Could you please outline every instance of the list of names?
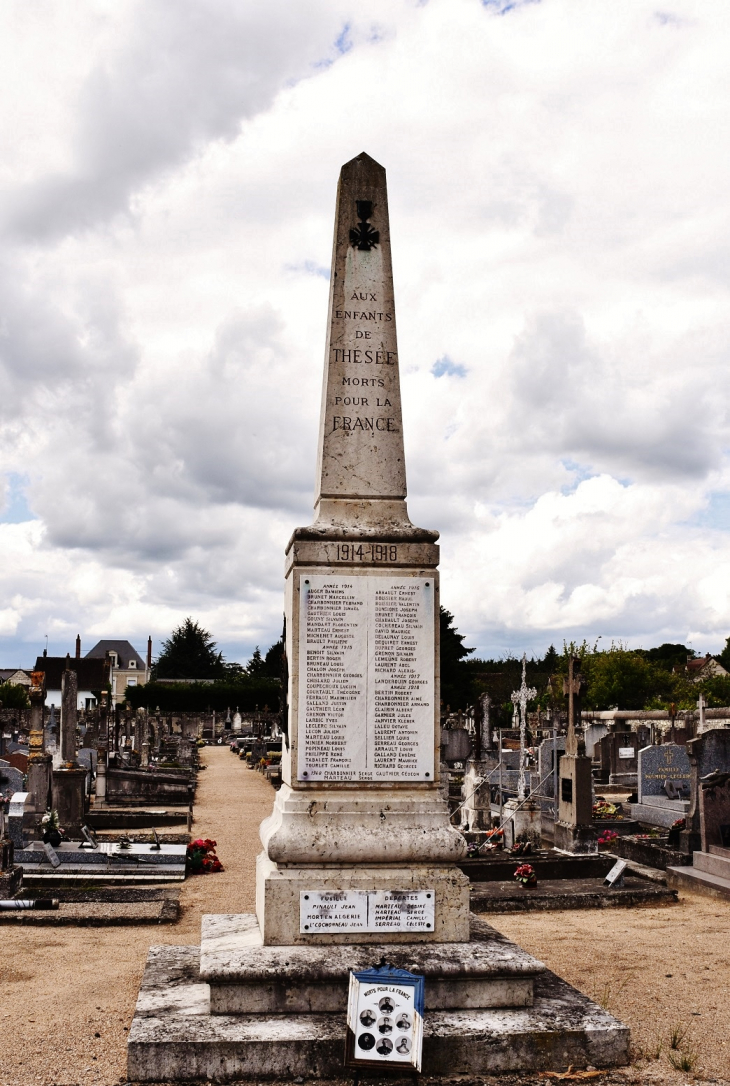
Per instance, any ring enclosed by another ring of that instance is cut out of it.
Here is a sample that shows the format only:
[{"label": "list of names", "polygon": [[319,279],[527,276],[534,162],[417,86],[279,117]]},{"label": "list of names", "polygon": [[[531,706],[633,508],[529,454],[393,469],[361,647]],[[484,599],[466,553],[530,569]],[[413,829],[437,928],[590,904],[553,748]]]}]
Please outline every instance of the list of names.
[{"label": "list of names", "polygon": [[434,767],[434,586],[432,578],[370,575],[339,577],[312,575],[301,579],[298,762],[299,780],[376,781],[433,780]]}]

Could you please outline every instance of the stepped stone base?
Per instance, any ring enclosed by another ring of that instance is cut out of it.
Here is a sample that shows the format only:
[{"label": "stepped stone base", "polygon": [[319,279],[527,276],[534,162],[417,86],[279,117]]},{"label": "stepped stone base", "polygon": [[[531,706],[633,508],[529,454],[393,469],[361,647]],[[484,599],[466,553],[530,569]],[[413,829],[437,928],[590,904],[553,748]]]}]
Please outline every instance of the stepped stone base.
[{"label": "stepped stone base", "polygon": [[239,1014],[341,1012],[346,1005],[350,970],[364,970],[383,958],[390,964],[426,977],[426,1009],[454,1009],[529,1006],[533,1001],[533,980],[546,970],[543,964],[487,926],[475,920],[476,937],[465,943],[432,945],[400,943],[377,947],[359,946],[264,946],[255,916],[245,914],[203,916],[199,977],[210,985],[210,1014]]},{"label": "stepped stone base", "polygon": [[[577,1068],[618,1066],[628,1063],[629,1029],[476,917],[469,944],[364,947],[254,948],[254,928],[244,918],[207,918],[202,951],[195,947],[158,946],[150,950],[128,1041],[128,1076],[131,1081],[146,1082],[206,1080],[216,1082],[289,1077],[328,1078],[342,1076],[345,1040],[346,973],[385,957],[399,965],[426,973],[426,1006],[423,1060],[424,1075],[513,1071],[563,1070],[570,1064]],[[511,999],[512,1007],[469,1007],[471,999],[490,998],[490,992],[498,998]],[[318,989],[311,1006],[337,1007],[329,1012],[300,1013],[304,993]],[[221,1013],[226,1006],[243,1007],[249,998],[261,1013]],[[517,1005],[521,983],[523,1000],[529,994],[532,1005]],[[240,923],[226,936],[226,922],[235,919]],[[212,995],[216,988],[218,1013],[213,1013]]]},{"label": "stepped stone base", "polygon": [[708,852],[697,851],[693,852],[693,867],[667,867],[668,886],[691,891],[716,898],[730,899],[730,850],[719,846],[710,846]]}]

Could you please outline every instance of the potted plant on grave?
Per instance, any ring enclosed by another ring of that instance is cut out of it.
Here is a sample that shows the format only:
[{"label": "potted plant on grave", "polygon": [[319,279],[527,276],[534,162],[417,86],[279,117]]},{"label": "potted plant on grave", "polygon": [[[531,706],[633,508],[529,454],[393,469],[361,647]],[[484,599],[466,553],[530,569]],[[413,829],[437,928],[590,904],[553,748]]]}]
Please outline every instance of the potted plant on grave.
[{"label": "potted plant on grave", "polygon": [[614,841],[618,838],[618,832],[608,829],[604,829],[598,837],[597,843],[599,847],[604,847],[611,846]]},{"label": "potted plant on grave", "polygon": [[533,867],[529,864],[522,864],[517,868],[513,874],[513,878],[522,885],[527,888],[532,888],[537,886],[537,877]]},{"label": "potted plant on grave", "polygon": [[54,809],[48,811],[42,816],[41,821],[42,841],[54,847],[59,847],[63,838],[63,832],[59,824],[59,820],[58,811]]},{"label": "potted plant on grave", "polygon": [[186,864],[189,874],[206,874],[224,870],[215,852],[216,842],[209,839],[198,839],[188,844],[186,855]]}]

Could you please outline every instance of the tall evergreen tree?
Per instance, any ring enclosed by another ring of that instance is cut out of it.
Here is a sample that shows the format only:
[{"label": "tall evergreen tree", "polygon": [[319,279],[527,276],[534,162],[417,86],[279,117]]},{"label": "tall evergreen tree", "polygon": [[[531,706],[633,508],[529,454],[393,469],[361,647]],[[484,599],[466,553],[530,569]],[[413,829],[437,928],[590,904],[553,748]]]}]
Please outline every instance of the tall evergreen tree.
[{"label": "tall evergreen tree", "polygon": [[225,677],[226,669],[222,653],[216,651],[217,647],[210,633],[189,617],[177,628],[173,631],[170,638],[163,642],[163,648],[152,670],[152,681],[163,678],[168,679],[219,679]]}]

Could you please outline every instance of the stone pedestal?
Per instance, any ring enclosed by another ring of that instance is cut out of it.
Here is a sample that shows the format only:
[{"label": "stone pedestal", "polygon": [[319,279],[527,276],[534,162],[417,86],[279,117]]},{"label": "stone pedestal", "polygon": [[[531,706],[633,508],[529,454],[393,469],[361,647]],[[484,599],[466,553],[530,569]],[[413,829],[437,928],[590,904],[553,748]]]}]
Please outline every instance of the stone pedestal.
[{"label": "stone pedestal", "polygon": [[576,826],[559,820],[554,823],[553,832],[553,846],[561,851],[579,854],[592,854],[598,851],[596,830],[590,825]]},{"label": "stone pedestal", "polygon": [[503,812],[504,848],[511,848],[520,839],[529,839],[534,846],[539,846],[541,826],[541,808],[539,803],[531,800],[523,801],[516,799],[511,799],[504,804]]},{"label": "stone pedestal", "polygon": [[576,734],[571,712],[566,740],[566,752],[560,759],[559,770],[558,817],[555,823],[553,841],[555,847],[564,851],[584,854],[597,852],[597,833],[591,824],[592,820],[593,789],[591,759],[585,754],[585,741]]},{"label": "stone pedestal", "polygon": [[59,823],[67,835],[78,837],[85,820],[86,780],[86,772],[84,768],[54,770],[52,776],[52,808],[58,811]]},{"label": "stone pedestal", "polygon": [[443,1075],[552,1070],[623,1065],[628,1062],[629,1029],[546,969],[543,965],[474,916],[469,941],[442,945],[391,944],[365,947],[265,947],[255,916],[204,916],[201,947],[156,946],[150,950],[128,1041],[128,1078],[138,1082],[211,1080],[220,1082],[274,1078],[340,1078],[344,1075],[345,1017],[349,971],[364,969],[381,959],[425,977],[424,1074]]}]

